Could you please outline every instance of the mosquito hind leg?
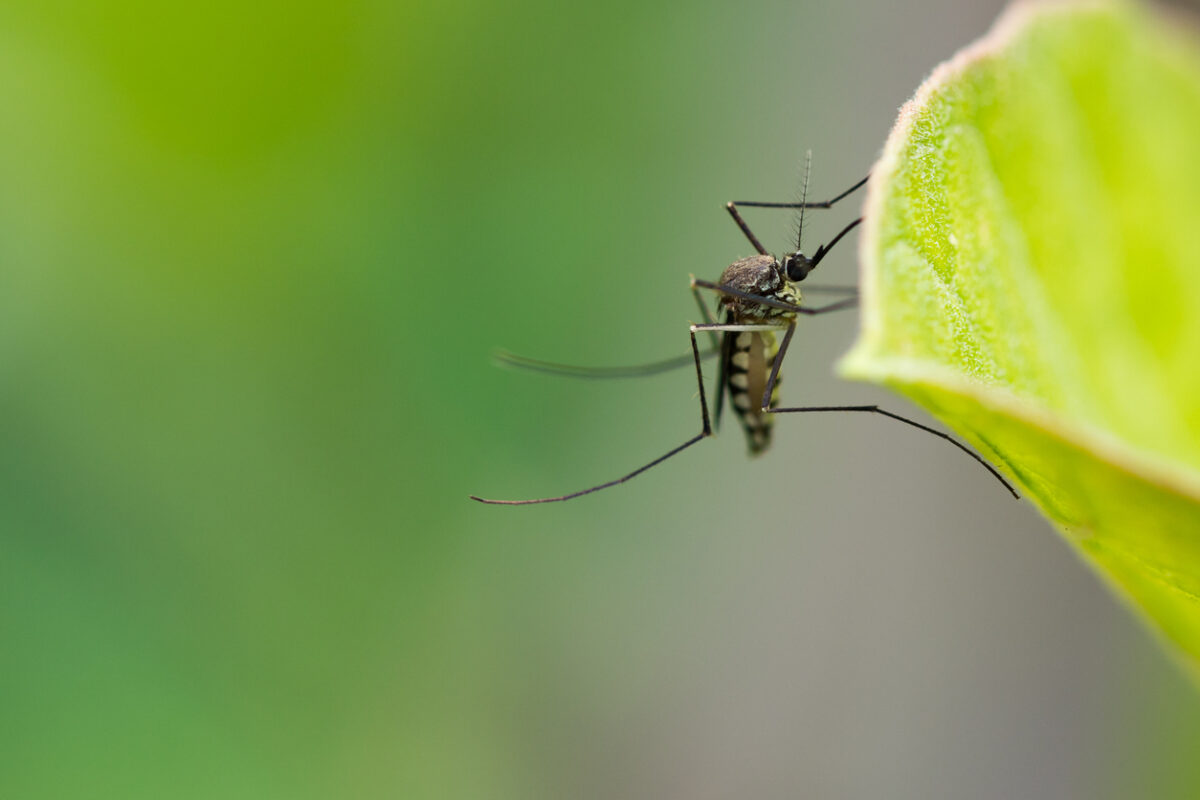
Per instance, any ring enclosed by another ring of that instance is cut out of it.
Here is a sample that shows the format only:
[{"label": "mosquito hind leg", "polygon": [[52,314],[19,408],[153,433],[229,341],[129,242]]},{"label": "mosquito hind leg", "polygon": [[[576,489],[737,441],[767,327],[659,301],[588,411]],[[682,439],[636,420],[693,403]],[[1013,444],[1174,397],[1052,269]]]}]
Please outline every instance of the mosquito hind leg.
[{"label": "mosquito hind leg", "polygon": [[599,491],[625,482],[669,459],[713,434],[710,421],[701,365],[701,354],[696,338],[696,331],[707,329],[707,325],[697,325],[692,327],[689,333],[700,398],[703,431],[646,464],[616,479],[585,489],[554,497],[519,500],[506,500],[488,499],[470,494],[470,499],[486,504],[505,505],[530,505],[564,501]]},{"label": "mosquito hind leg", "polygon": [[[649,377],[691,365],[694,358],[690,353],[672,358],[636,365],[592,367],[539,360],[502,350],[496,350],[493,354],[494,361],[502,365],[558,376],[583,379],[617,379]],[[719,350],[715,347],[700,353],[701,360],[706,360],[718,354]]]},{"label": "mosquito hind leg", "polygon": [[875,405],[855,405],[851,406],[819,406],[780,408],[770,409],[771,413],[809,413],[842,412],[874,413],[922,430],[946,441],[965,453],[981,465],[1016,498],[1021,497],[1009,482],[990,464],[980,455],[956,439],[943,432],[904,416],[882,409]]},{"label": "mosquito hind leg", "polygon": [[[786,331],[772,365],[761,403],[761,410],[766,413],[856,412],[865,413],[875,413],[922,430],[948,442],[964,452],[980,464],[1008,490],[1014,497],[1019,498],[1018,494],[996,469],[972,449],[945,433],[911,419],[880,408],[876,405],[856,406],[823,406],[771,408],[770,401],[784,359],[796,328],[794,319],[786,327]],[[711,329],[735,331],[766,328],[770,326],[737,325],[707,326]],[[835,303],[824,310],[837,310]]]}]

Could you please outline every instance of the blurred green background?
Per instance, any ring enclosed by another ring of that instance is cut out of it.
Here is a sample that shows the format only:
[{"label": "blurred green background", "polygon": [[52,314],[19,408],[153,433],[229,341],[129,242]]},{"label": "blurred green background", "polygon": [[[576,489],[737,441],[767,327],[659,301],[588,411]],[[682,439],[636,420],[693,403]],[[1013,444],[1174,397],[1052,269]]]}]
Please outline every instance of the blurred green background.
[{"label": "blurred green background", "polygon": [[[617,476],[698,430],[693,379],[687,373],[598,386],[494,368],[493,347],[581,364],[629,363],[687,352],[688,273],[711,278],[748,248],[721,208],[726,199],[791,199],[805,149],[815,151],[811,196],[837,193],[869,169],[900,105],[934,64],[987,29],[999,3],[746,3],[450,3],[5,3],[0,10],[0,796],[9,797],[334,798],[1195,797],[1200,701],[1156,645],[1032,511],[942,443],[873,419],[782,420],[773,452],[750,462],[736,428],[623,487],[565,505],[512,509],[470,504],[467,493],[516,498],[565,492]],[[790,402],[903,402],[829,376],[854,335],[854,314],[803,324],[782,390]],[[793,220],[761,211],[751,222],[772,248],[784,247]],[[822,263],[828,281],[854,280],[853,243]],[[854,214],[853,206],[810,218],[814,245]]]}]

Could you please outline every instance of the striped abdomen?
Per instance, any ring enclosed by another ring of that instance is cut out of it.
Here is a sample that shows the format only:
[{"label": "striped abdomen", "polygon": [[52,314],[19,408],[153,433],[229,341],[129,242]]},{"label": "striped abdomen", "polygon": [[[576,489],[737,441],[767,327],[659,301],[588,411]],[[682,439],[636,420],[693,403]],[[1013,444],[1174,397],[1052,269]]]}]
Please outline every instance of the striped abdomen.
[{"label": "striped abdomen", "polygon": [[[761,409],[763,396],[770,371],[778,352],[778,344],[774,332],[761,332],[731,332],[726,334],[724,346],[724,363],[725,386],[729,392],[732,405],[746,433],[750,454],[757,455],[770,446],[773,415],[763,413]],[[778,376],[770,402],[771,408],[776,405],[779,382]]]}]

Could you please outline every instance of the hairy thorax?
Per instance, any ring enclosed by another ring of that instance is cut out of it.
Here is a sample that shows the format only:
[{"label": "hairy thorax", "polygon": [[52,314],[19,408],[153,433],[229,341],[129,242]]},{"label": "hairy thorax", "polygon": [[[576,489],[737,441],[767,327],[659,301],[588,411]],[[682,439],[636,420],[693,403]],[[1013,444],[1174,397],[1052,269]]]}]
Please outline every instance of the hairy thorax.
[{"label": "hairy thorax", "polygon": [[[735,261],[721,275],[720,284],[735,290],[760,297],[764,297],[795,305],[800,305],[801,295],[797,284],[787,280],[779,261],[771,255],[755,255]],[[765,305],[734,296],[726,295],[721,300],[722,307],[726,309],[732,319],[749,321],[794,316],[794,312]]]}]

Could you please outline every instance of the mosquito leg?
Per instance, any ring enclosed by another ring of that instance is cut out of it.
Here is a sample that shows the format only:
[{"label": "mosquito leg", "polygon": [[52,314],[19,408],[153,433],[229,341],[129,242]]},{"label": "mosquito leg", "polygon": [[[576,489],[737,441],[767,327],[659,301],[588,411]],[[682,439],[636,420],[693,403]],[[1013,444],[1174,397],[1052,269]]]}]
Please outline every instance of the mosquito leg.
[{"label": "mosquito leg", "polygon": [[[494,359],[501,364],[531,371],[566,377],[589,379],[613,379],[647,377],[691,365],[694,358],[689,354],[659,361],[636,365],[607,367],[590,367],[538,360],[498,349],[493,355]],[[715,348],[700,353],[701,360],[707,360],[718,354],[719,350]]]},{"label": "mosquito leg", "polygon": [[808,265],[809,272],[816,267],[821,260],[825,257],[841,238],[863,222],[864,218],[860,217],[850,223],[837,234],[829,243],[819,246]]},{"label": "mosquito leg", "polygon": [[712,428],[708,411],[706,395],[704,389],[704,382],[700,359],[699,350],[696,339],[696,330],[709,327],[694,325],[690,327],[689,333],[694,359],[702,416],[702,437],[712,436]]},{"label": "mosquito leg", "polygon": [[[795,329],[795,322],[785,323],[729,324],[693,326],[693,329],[701,328],[714,331],[729,332],[775,332],[781,330],[787,330],[779,351],[774,359],[764,396],[762,407],[766,410],[786,350]],[[724,354],[721,360],[722,369],[717,389],[718,393],[717,419],[719,422],[725,386],[724,370],[726,359]]]},{"label": "mosquito leg", "polygon": [[[717,321],[712,312],[705,303],[697,288],[696,281],[693,275],[691,286],[691,291],[705,322],[710,325],[716,325]],[[714,349],[719,349],[721,345],[720,338],[716,332],[710,332],[710,339]]]},{"label": "mosquito leg", "polygon": [[717,325],[717,321],[710,310],[705,303],[697,288],[698,281],[692,276],[691,283],[691,291],[704,318],[707,325]]},{"label": "mosquito leg", "polygon": [[800,312],[810,316],[814,316],[826,313],[839,311],[851,308],[857,307],[859,298],[856,296],[848,298],[823,306],[802,308]]},{"label": "mosquito leg", "polygon": [[735,203],[729,202],[726,206],[727,210],[743,233],[760,255],[768,255],[768,252],[751,230],[738,211]]},{"label": "mosquito leg", "polygon": [[962,443],[945,433],[906,417],[882,409],[875,405],[864,405],[862,406],[819,406],[770,409],[771,413],[853,412],[875,413],[922,430],[948,442],[964,452],[980,464],[1008,490],[1015,497],[1019,499],[1019,495],[997,470],[977,453]]},{"label": "mosquito leg", "polygon": [[826,201],[774,202],[748,201],[734,201],[727,203],[726,207],[735,222],[760,255],[768,255],[767,251],[745,222],[737,208],[738,205],[749,207],[798,209],[815,208],[830,208],[839,201],[863,186],[869,180],[869,175],[832,199]]},{"label": "mosquito leg", "polygon": [[[722,285],[694,278],[690,281],[694,294],[698,294],[695,289],[702,288],[762,305],[800,314],[813,315],[850,308],[857,304],[857,291],[854,296],[825,306],[813,308],[799,306],[774,299],[744,292]],[[812,270],[832,249],[841,239],[864,220],[860,217],[845,227],[826,245],[821,245],[808,264],[808,271]],[[745,226],[731,203],[730,212],[740,224]],[[749,235],[749,229],[744,228]]]},{"label": "mosquito leg", "polygon": [[704,280],[693,278],[691,282],[693,289],[700,288],[716,292],[728,296],[736,297],[762,305],[795,313],[804,313],[805,309],[790,303],[740,291],[727,286]]},{"label": "mosquito leg", "polygon": [[720,332],[772,332],[786,329],[788,325],[784,322],[778,323],[748,323],[691,325],[692,331],[703,330],[708,330]]},{"label": "mosquito leg", "polygon": [[[718,364],[718,373],[716,385],[716,401],[713,420],[714,427],[719,427],[723,412],[725,395],[724,389],[726,377],[726,348],[728,344],[717,332],[710,330],[709,335],[713,348],[722,354]],[[716,325],[717,321],[713,314],[705,303],[694,283],[694,276],[692,276],[693,281],[691,291],[706,323],[710,325]]]},{"label": "mosquito leg", "polygon": [[795,320],[791,320],[787,326],[786,332],[774,359],[766,385],[761,405],[762,411],[769,412],[770,401],[782,363],[796,328]]},{"label": "mosquito leg", "polygon": [[[708,330],[714,332],[773,332],[787,328],[794,329],[794,323],[779,323],[741,324],[717,324],[713,324],[692,326],[692,330]],[[718,425],[721,418],[725,393],[725,374],[728,352],[725,348],[729,347],[731,342],[727,340],[723,344],[722,355],[717,385],[717,401],[714,420]],[[772,384],[778,370],[777,365],[772,372]],[[776,365],[780,363],[782,357],[777,357],[775,361]],[[771,389],[768,385],[767,396],[769,397]],[[787,338],[790,339],[790,331]]]},{"label": "mosquito leg", "polygon": [[556,497],[521,500],[506,500],[488,499],[472,495],[468,498],[481,503],[499,505],[528,505],[567,501],[578,497],[596,492],[625,482],[674,456],[705,438],[710,434],[701,433],[645,465],[617,479],[583,490]]},{"label": "mosquito leg", "polygon": [[820,293],[857,295],[859,291],[858,287],[854,286],[816,284],[810,284],[806,282],[803,289],[804,293]]},{"label": "mosquito leg", "polygon": [[698,279],[692,279],[693,287],[703,288],[729,296],[735,297],[761,305],[777,308],[793,313],[808,315],[814,315],[851,308],[857,304],[859,298],[853,297],[844,299],[825,306],[813,308],[800,306],[769,298],[740,291],[724,285]]},{"label": "mosquito leg", "polygon": [[[612,367],[590,367],[545,361],[524,356],[500,349],[493,353],[494,359],[501,364],[537,372],[575,378],[592,379],[630,378],[654,375],[692,364],[692,355],[685,355],[644,364]],[[694,278],[691,290],[706,324],[713,325],[718,323],[697,289]],[[706,360],[718,354],[721,346],[718,333],[710,333],[712,349],[701,352],[701,359]],[[853,287],[824,287],[840,292],[857,292]]]},{"label": "mosquito leg", "polygon": [[692,326],[690,332],[693,360],[697,377],[702,417],[702,431],[682,444],[644,465],[616,479],[582,490],[555,497],[521,500],[502,500],[488,499],[472,495],[469,498],[485,504],[510,505],[529,505],[564,501],[599,491],[625,482],[674,456],[713,434],[709,418],[706,395],[704,389],[700,350],[696,340],[696,330],[707,326]]},{"label": "mosquito leg", "polygon": [[866,184],[869,179],[869,175],[840,194],[829,200],[823,201],[779,202],[743,201],[735,201],[730,205],[738,205],[750,207],[795,209],[802,208],[817,208],[828,209],[838,202]]},{"label": "mosquito leg", "polygon": [[715,339],[720,339],[720,357],[718,361],[718,372],[715,387],[715,396],[716,400],[713,420],[714,430],[719,428],[722,417],[726,392],[727,371],[729,364],[730,348],[734,345],[734,341],[715,332],[710,332],[709,336]]}]

